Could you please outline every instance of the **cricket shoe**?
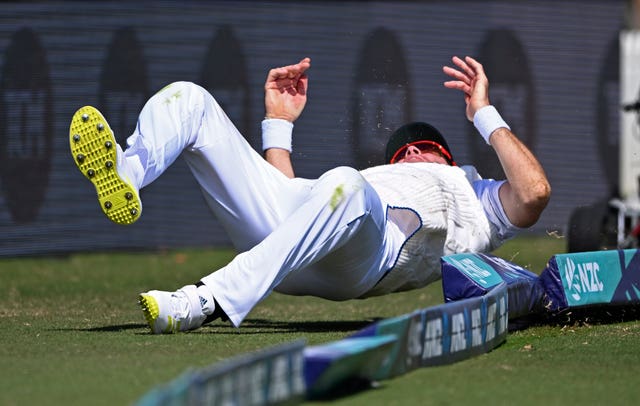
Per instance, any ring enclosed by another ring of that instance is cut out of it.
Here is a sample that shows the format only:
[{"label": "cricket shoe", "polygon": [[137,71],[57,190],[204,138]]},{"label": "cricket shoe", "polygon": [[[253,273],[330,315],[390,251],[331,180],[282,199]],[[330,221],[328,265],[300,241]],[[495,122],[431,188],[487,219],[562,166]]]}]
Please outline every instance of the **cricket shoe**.
[{"label": "cricket shoe", "polygon": [[100,205],[105,215],[112,221],[118,224],[126,225],[134,222],[141,216],[142,206],[138,191],[132,184],[127,172],[122,150],[116,142],[113,132],[102,114],[92,106],[84,106],[75,113],[71,121],[69,137],[70,149],[75,163],[84,176],[90,180],[95,187]]},{"label": "cricket shoe", "polygon": [[140,294],[139,298],[139,302],[145,318],[153,334],[172,333],[196,329],[202,326],[206,318],[202,310],[199,297],[193,285],[189,285],[175,292],[170,292],[154,290]]}]

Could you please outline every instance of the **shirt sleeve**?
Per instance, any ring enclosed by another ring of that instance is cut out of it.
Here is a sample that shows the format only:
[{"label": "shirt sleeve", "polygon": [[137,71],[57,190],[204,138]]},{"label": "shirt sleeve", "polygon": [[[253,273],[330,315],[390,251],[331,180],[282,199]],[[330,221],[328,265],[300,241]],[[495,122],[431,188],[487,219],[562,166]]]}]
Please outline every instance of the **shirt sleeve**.
[{"label": "shirt sleeve", "polygon": [[500,187],[506,180],[497,181],[492,179],[482,180],[484,179],[477,179],[472,182],[472,186],[477,196],[483,207],[489,221],[496,227],[497,231],[498,237],[503,240],[509,239],[519,233],[523,229],[512,224],[508,218],[505,212],[499,197],[499,191]]}]

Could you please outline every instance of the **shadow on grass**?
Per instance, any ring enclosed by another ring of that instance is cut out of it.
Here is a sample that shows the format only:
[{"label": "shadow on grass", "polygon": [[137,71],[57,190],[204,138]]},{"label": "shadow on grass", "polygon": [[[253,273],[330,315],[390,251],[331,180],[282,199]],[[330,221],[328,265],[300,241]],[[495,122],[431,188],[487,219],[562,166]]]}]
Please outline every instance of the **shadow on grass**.
[{"label": "shadow on grass", "polygon": [[356,320],[324,321],[290,321],[262,319],[246,319],[239,330],[252,329],[256,329],[266,333],[270,330],[274,332],[301,333],[299,332],[312,333],[343,332],[357,331],[379,320],[379,319]]},{"label": "shadow on grass", "polygon": [[[255,318],[245,320],[240,328],[235,328],[228,322],[215,321],[189,333],[234,335],[241,334],[247,335],[262,334],[303,333],[350,333],[358,331],[382,319],[380,318],[373,318],[365,320],[313,321],[290,321]],[[569,325],[578,326],[621,323],[631,321],[640,320],[640,306],[610,306],[599,308],[573,309],[572,310],[555,314],[533,314],[509,321],[509,332],[524,330],[530,327],[545,325],[556,326],[565,326]],[[128,323],[127,324],[111,325],[87,328],[69,328],[56,330],[66,330],[92,332],[116,333],[132,330],[144,330],[137,333],[144,335],[150,334],[147,323]]]},{"label": "shadow on grass", "polygon": [[[290,333],[346,333],[359,330],[373,323],[379,319],[360,320],[324,321],[288,321],[261,319],[246,319],[240,328],[233,327],[230,323],[217,321],[202,327],[189,333],[220,334],[267,334]],[[55,329],[57,330],[95,332],[116,333],[132,330],[146,330],[138,334],[149,334],[147,324],[139,323],[126,323],[128,324],[111,325],[87,328],[73,328]]]},{"label": "shadow on grass", "polygon": [[320,333],[348,333],[357,331],[373,323],[380,319],[356,320],[326,321],[291,321],[260,319],[246,319],[239,328],[235,328],[228,322],[223,322],[217,321],[207,324],[194,332],[213,334],[240,334],[244,335],[263,334]]},{"label": "shadow on grass", "polygon": [[127,324],[113,325],[96,327],[86,328],[55,328],[50,330],[59,331],[72,331],[95,332],[109,332],[116,333],[131,330],[148,329],[148,325],[139,323],[129,323]]},{"label": "shadow on grass", "polygon": [[129,330],[147,329],[149,325],[141,323],[130,323],[126,324],[108,326],[96,327],[81,329],[76,329],[80,331],[95,332],[121,332]]}]

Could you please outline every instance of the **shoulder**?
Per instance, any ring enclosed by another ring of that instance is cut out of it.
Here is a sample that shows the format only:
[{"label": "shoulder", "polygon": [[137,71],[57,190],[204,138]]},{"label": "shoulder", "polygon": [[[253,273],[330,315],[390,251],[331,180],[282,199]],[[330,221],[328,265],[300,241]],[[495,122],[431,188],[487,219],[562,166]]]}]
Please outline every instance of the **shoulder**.
[{"label": "shoulder", "polygon": [[464,165],[459,167],[465,174],[465,175],[471,184],[472,183],[476,181],[482,180],[482,178],[475,167],[471,165]]}]

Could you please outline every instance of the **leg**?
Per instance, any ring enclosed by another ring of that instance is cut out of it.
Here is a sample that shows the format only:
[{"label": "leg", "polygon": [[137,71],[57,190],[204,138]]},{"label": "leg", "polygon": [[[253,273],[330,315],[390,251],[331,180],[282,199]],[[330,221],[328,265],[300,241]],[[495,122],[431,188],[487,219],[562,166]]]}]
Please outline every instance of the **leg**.
[{"label": "leg", "polygon": [[[338,168],[328,172],[315,182],[303,204],[299,207],[259,244],[235,257],[227,266],[203,278],[204,289],[208,289],[208,298],[213,297],[234,325],[238,326],[253,307],[277,287],[285,293],[314,295],[334,300],[344,300],[358,297],[374,286],[386,270],[392,266],[396,253],[387,238],[385,208],[375,192],[356,170],[349,168]],[[198,328],[204,319],[195,290],[186,286],[181,294],[187,298],[182,303],[193,303],[189,317],[183,317],[185,329]],[[165,318],[170,314],[159,312],[153,320]]]},{"label": "leg", "polygon": [[[85,107],[77,112],[72,121],[70,142],[73,155],[80,169],[95,185],[104,211],[113,221],[123,224],[133,223],[140,215],[141,205],[137,192],[160,176],[180,155],[184,157],[203,192],[206,201],[223,225],[237,248],[241,250],[249,249],[270,233],[277,224],[299,205],[304,195],[305,181],[288,179],[262,158],[239,133],[211,95],[202,88],[189,82],[176,82],[162,89],[147,102],[141,112],[135,132],[127,139],[128,148],[123,152],[119,149],[104,117],[95,108]],[[105,142],[116,147],[109,149],[104,147]],[[126,215],[123,220],[118,216],[122,211]],[[75,140],[82,135],[82,143]],[[113,188],[118,194],[113,198]],[[85,145],[93,149],[85,151]]]},{"label": "leg", "polygon": [[166,87],[151,98],[141,113],[136,130],[128,140],[129,148],[124,152],[129,162],[140,162],[140,174],[137,178],[139,188],[153,182],[181,153],[200,186],[207,203],[226,230],[237,249],[246,250],[259,242],[301,202],[304,181],[290,180],[263,159],[243,138],[212,96],[201,87],[187,82],[179,82]]}]

